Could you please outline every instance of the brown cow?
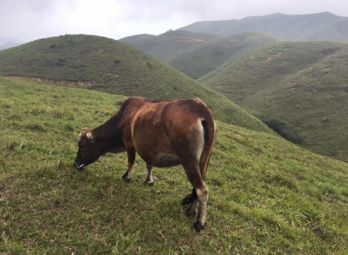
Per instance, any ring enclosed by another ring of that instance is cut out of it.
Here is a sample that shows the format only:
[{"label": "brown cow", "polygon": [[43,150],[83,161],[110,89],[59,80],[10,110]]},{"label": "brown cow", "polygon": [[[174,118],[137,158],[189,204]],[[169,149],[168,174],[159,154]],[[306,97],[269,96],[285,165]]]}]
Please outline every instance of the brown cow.
[{"label": "brown cow", "polygon": [[148,172],[146,182],[153,185],[152,167],[167,167],[182,164],[187,176],[193,187],[192,193],[183,200],[183,204],[189,205],[187,212],[193,214],[198,210],[198,218],[194,225],[195,230],[199,232],[205,227],[208,193],[208,189],[204,181],[215,136],[215,123],[210,112],[204,103],[198,99],[189,100],[155,101],[139,97],[133,97],[126,100],[122,105],[118,113],[96,129],[83,129],[80,134],[79,147],[75,161],[75,167],[80,169],[95,161],[102,155],[108,152],[118,153],[126,150],[128,157],[128,169],[122,177],[126,182],[131,179],[133,166],[137,152],[146,163]]}]

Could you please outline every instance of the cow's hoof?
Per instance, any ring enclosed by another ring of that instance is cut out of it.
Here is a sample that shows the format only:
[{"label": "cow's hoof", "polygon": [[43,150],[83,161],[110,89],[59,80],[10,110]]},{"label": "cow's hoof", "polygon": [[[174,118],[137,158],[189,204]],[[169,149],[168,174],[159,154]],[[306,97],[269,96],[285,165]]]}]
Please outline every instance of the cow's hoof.
[{"label": "cow's hoof", "polygon": [[199,232],[205,228],[205,225],[203,225],[198,221],[196,221],[193,225],[193,229],[194,227],[195,231],[199,233]]},{"label": "cow's hoof", "polygon": [[185,198],[182,199],[182,205],[188,205],[193,203],[195,199],[192,194],[187,195]]},{"label": "cow's hoof", "polygon": [[122,179],[126,182],[130,182],[131,180],[130,176],[129,178],[128,175],[126,173],[122,175]]}]

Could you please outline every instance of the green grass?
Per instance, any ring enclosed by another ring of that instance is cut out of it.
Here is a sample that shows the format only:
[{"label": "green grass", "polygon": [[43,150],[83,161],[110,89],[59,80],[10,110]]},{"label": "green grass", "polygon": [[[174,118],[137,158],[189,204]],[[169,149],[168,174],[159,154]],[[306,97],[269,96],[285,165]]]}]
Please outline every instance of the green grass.
[{"label": "green grass", "polygon": [[144,164],[139,158],[136,163],[134,181],[125,184],[120,178],[126,167],[126,156],[122,154],[105,156],[82,172],[76,171],[72,166],[77,148],[76,143],[80,127],[96,127],[116,112],[124,97],[89,90],[46,85],[25,81],[0,78],[0,253],[9,254],[209,254],[345,254],[348,249],[348,164],[309,152],[280,138],[267,133],[257,132],[218,122],[218,135],[207,176],[207,183],[210,191],[207,228],[199,235],[190,228],[195,219],[186,217],[179,202],[191,189],[181,167],[154,170],[155,184],[151,187],[143,186],[146,172]]},{"label": "green grass", "polygon": [[79,83],[86,82],[91,85],[90,89],[128,96],[144,96],[154,99],[185,98],[200,97],[214,110],[216,118],[234,124],[257,130],[269,130],[263,123],[243,110],[221,94],[197,82],[173,68],[169,67],[133,48],[117,41],[102,37],[83,35],[69,35],[39,40],[14,48],[0,52],[0,75],[37,77],[45,79],[54,80],[59,84],[63,81]]},{"label": "green grass", "polygon": [[291,140],[300,142],[303,146],[317,152],[347,161],[348,157],[348,106],[348,45],[342,43],[316,42],[283,42],[262,47],[234,62],[217,69],[201,78],[200,81],[204,82],[225,95],[264,121],[275,124],[281,132]]}]

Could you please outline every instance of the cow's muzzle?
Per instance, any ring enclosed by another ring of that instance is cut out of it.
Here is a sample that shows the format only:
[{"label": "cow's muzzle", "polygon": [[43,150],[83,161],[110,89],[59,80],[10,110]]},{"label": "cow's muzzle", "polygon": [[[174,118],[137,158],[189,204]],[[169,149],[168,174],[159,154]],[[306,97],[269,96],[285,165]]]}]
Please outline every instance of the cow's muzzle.
[{"label": "cow's muzzle", "polygon": [[85,164],[84,163],[80,163],[74,162],[74,167],[79,170],[83,169],[85,166]]}]

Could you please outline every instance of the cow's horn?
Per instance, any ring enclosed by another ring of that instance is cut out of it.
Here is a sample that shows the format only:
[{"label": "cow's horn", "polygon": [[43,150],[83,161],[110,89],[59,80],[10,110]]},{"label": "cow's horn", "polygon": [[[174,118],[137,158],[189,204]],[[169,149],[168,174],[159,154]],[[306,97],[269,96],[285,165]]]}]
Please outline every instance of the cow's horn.
[{"label": "cow's horn", "polygon": [[81,136],[85,134],[91,130],[88,128],[82,128],[79,134],[79,138],[81,138]]}]

